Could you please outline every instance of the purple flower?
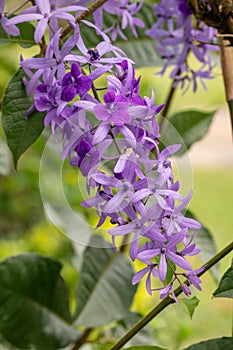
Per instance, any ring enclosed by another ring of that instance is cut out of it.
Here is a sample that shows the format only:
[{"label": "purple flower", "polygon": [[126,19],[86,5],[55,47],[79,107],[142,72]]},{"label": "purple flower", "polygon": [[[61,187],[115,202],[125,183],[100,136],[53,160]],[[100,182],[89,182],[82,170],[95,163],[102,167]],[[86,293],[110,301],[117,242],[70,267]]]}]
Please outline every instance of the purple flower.
[{"label": "purple flower", "polygon": [[[160,3],[154,6],[154,10],[158,18],[156,22],[147,32],[147,35],[158,41],[157,50],[161,53],[161,57],[166,60],[166,61],[162,69],[159,73],[164,74],[168,66],[172,65],[174,67],[169,76],[174,80],[174,87],[178,84],[183,88],[193,82],[193,90],[196,91],[198,79],[206,89],[203,79],[211,79],[213,75],[211,75],[214,65],[211,60],[208,50],[216,51],[216,47],[209,45],[208,42],[216,42],[216,30],[207,26],[202,22],[200,22],[198,27],[193,29],[192,19],[191,17],[192,13],[186,1],[184,0],[161,0]],[[199,67],[195,68],[191,67],[188,61],[188,56],[191,51],[195,57],[200,63]]]},{"label": "purple flower", "polygon": [[[76,43],[79,35],[79,27],[75,26],[74,34],[69,37],[64,44],[60,50],[59,44],[60,36],[61,35],[60,30],[57,31],[47,47],[45,57],[41,58],[31,58],[21,61],[21,65],[25,72],[30,78],[30,80],[27,84],[27,92],[29,96],[34,90],[40,82],[41,75],[46,76],[46,84],[52,85],[54,82],[54,78],[57,78],[60,83],[65,75],[65,65],[64,67],[65,56],[72,50]],[[32,74],[31,70],[36,70],[36,72]]]},{"label": "purple flower", "polygon": [[79,167],[81,171],[83,176],[87,176],[90,169],[97,165],[100,159],[100,154],[96,148],[91,146],[91,145],[84,137],[82,140],[75,149],[76,154],[77,152],[77,157],[71,159],[71,165]]},{"label": "purple flower", "polygon": [[[113,46],[108,36],[100,30],[93,24],[87,21],[81,21],[86,25],[91,28],[95,29],[96,33],[104,39],[94,48],[87,48],[81,36],[79,36],[77,43],[77,47],[82,55],[78,54],[71,54],[66,56],[64,60],[78,62],[84,64],[89,64],[95,67],[100,67],[104,64],[109,64],[109,71],[113,63],[119,63],[123,60],[122,56],[126,58],[124,53],[119,47]],[[105,55],[111,53],[109,52],[114,52],[114,57],[104,57]]]},{"label": "purple flower", "polygon": [[70,101],[78,94],[82,97],[86,96],[85,95],[90,89],[92,85],[92,80],[87,76],[82,76],[81,73],[81,69],[79,65],[75,63],[74,62],[71,66],[71,72],[68,73],[64,75],[62,82],[62,88],[61,99],[64,101],[68,102]]},{"label": "purple flower", "polygon": [[171,261],[183,269],[191,271],[192,269],[190,263],[182,256],[181,256],[177,250],[178,243],[182,242],[187,235],[187,229],[179,232],[168,237],[167,241],[163,243],[164,242],[157,242],[154,247],[155,248],[142,250],[138,253],[137,257],[139,260],[146,261],[152,259],[159,255],[160,259],[158,269],[160,280],[163,281],[165,280],[167,273],[167,266],[169,260]]},{"label": "purple flower", "polygon": [[0,3],[0,21],[1,25],[4,30],[4,31],[13,36],[17,36],[20,35],[20,32],[18,28],[13,24],[11,24],[10,20],[5,16],[4,11],[5,6],[6,2],[6,0],[1,0]]},{"label": "purple flower", "polygon": [[94,107],[94,111],[97,119],[105,121],[108,120],[116,125],[122,125],[125,123],[130,122],[131,118],[128,112],[128,109],[130,105],[126,97],[122,95],[118,95],[117,97],[114,91],[110,91],[104,95],[104,99],[105,105],[99,104],[98,104]]},{"label": "purple flower", "polygon": [[[49,0],[35,0],[36,6],[30,8],[24,11],[24,13],[11,19],[8,24],[14,24],[31,21],[38,20],[34,35],[35,43],[39,43],[45,33],[47,26],[51,19],[57,18],[69,21],[75,27],[75,18],[68,12],[73,12],[82,11],[86,8],[79,6],[71,6],[59,8],[54,8],[54,1],[52,7]],[[53,28],[56,29],[58,28]]]},{"label": "purple flower", "polygon": [[128,40],[121,30],[122,29],[124,30],[129,25],[132,32],[135,37],[137,37],[137,33],[136,28],[137,27],[143,28],[145,26],[143,21],[139,18],[135,17],[134,18],[135,14],[139,12],[143,5],[143,1],[138,4],[135,2],[131,3],[130,1],[126,0],[114,1],[116,0],[111,0],[104,4],[103,8],[96,11],[94,16],[95,22],[97,26],[102,29],[103,25],[102,14],[102,9],[111,14],[117,16],[116,22],[111,26],[104,31],[107,32],[112,32],[111,38],[114,42],[119,34],[124,40]]}]

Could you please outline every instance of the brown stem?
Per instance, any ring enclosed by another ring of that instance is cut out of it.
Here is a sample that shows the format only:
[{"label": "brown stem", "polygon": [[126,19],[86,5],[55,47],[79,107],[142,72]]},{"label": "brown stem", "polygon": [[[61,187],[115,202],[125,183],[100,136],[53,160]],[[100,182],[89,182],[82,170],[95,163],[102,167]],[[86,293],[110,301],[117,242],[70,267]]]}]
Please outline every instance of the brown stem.
[{"label": "brown stem", "polygon": [[[86,19],[94,12],[106,2],[108,1],[106,0],[97,0],[85,11],[77,17],[76,22],[77,23],[81,23],[79,22]],[[62,34],[61,39],[65,38],[73,29],[73,27],[69,26],[68,26],[63,30]]]},{"label": "brown stem", "polygon": [[221,38],[221,44],[220,48],[221,62],[223,77],[225,90],[226,98],[228,105],[230,114],[232,129],[232,133],[233,131],[233,69],[232,65],[233,59],[233,46],[230,46],[228,40],[224,39],[226,38]]},{"label": "brown stem", "polygon": [[172,101],[173,101],[174,96],[176,89],[176,87],[174,87],[174,79],[171,84],[170,89],[167,96],[166,100],[165,105],[162,112],[162,116],[159,122],[160,131],[161,135],[164,130],[165,130],[166,125],[165,121],[166,122],[168,118],[168,113],[170,109]]},{"label": "brown stem", "polygon": [[78,350],[82,345],[86,343],[87,339],[92,331],[94,329],[92,328],[87,328],[83,333],[81,337],[77,340],[71,349],[72,350]]}]

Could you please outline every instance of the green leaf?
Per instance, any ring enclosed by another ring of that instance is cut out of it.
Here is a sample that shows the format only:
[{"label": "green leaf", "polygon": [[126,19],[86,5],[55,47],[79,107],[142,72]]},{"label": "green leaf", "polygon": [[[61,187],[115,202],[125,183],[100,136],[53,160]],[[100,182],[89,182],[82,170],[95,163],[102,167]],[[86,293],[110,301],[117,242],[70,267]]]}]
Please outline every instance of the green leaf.
[{"label": "green leaf", "polygon": [[185,312],[189,315],[192,320],[193,315],[195,310],[199,304],[199,299],[195,296],[191,298],[181,298],[180,300],[182,304],[184,307]]},{"label": "green leaf", "polygon": [[51,350],[63,347],[74,341],[79,337],[79,333],[70,325],[71,319],[68,302],[68,295],[66,286],[60,275],[61,265],[60,263],[50,258],[35,254],[13,256],[0,264],[0,332],[6,340],[14,346],[22,349]]},{"label": "green leaf", "polygon": [[201,342],[197,344],[192,345],[182,350],[232,350],[233,346],[233,337],[224,337],[222,338],[218,338],[205,341]]},{"label": "green leaf", "polygon": [[110,244],[97,235],[93,235],[89,245],[84,252],[83,260],[77,292],[77,301],[78,305],[77,312],[77,319],[76,323],[83,326],[94,327],[109,323],[114,320],[119,320],[125,317],[131,304],[136,288],[131,282],[133,275],[133,271],[129,261],[123,253],[115,253]]},{"label": "green leaf", "polygon": [[161,138],[161,142],[166,146],[174,144],[181,144],[182,146],[175,156],[180,156],[186,152],[193,144],[203,138],[206,134],[208,130],[214,115],[215,111],[206,112],[195,110],[186,110],[186,111],[175,113],[177,114],[172,115],[168,122],[164,133]]},{"label": "green leaf", "polygon": [[36,44],[34,40],[34,31],[35,29],[33,25],[27,22],[26,23],[22,23],[17,25],[20,31],[20,36],[12,36],[6,33],[3,29],[1,25],[0,26],[0,45],[3,45],[11,43],[17,43],[21,46],[25,48],[28,48]]},{"label": "green leaf", "polygon": [[[156,17],[153,8],[153,4],[148,4],[144,3],[142,9],[138,12],[136,16],[141,19],[142,19],[146,26],[143,28],[136,27],[138,38],[133,35],[130,27],[128,26],[125,30],[121,30],[127,38],[127,40],[123,40],[119,35],[117,39],[113,44],[118,47],[124,51],[128,57],[132,59],[135,63],[135,67],[149,67],[162,66],[164,61],[161,59],[160,55],[156,49],[156,41],[148,37],[145,33],[156,21]],[[96,46],[100,40],[98,36],[94,35],[90,35],[90,28],[87,26],[80,26],[81,31],[82,35],[85,39],[85,43],[88,48],[92,48]],[[108,28],[112,26],[116,21],[116,17],[112,15],[105,12],[104,15],[104,28]]]},{"label": "green leaf", "polygon": [[[185,215],[190,218],[194,219],[200,222],[202,226],[202,228],[195,233],[194,241],[201,250],[200,254],[199,255],[200,259],[205,263],[215,255],[216,255],[217,251],[216,245],[212,234],[206,226],[197,218],[195,216],[192,212],[188,210]],[[217,264],[211,268],[211,272],[214,278],[218,283],[219,279],[219,271],[218,264]]]},{"label": "green leaf", "polygon": [[10,81],[6,90],[2,105],[2,118],[3,126],[7,139],[8,145],[12,153],[15,167],[16,168],[19,157],[37,140],[44,128],[44,114],[37,111],[34,111],[27,120],[25,117],[25,113],[32,104],[33,100],[32,96],[28,97],[22,79],[24,75],[23,70],[20,68]]},{"label": "green leaf", "polygon": [[231,266],[226,272],[225,272],[220,282],[218,287],[214,293],[213,294],[214,297],[220,297],[229,298],[233,298],[233,262]]}]

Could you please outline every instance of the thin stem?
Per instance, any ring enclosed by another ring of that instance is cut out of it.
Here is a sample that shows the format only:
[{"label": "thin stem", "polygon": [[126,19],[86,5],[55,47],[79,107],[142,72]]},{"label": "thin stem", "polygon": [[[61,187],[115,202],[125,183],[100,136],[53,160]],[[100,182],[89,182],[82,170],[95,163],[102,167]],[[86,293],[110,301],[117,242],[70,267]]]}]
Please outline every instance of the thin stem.
[{"label": "thin stem", "polygon": [[122,153],[120,149],[116,139],[115,138],[113,133],[111,129],[110,132],[109,132],[113,140],[115,146],[120,156]]},{"label": "thin stem", "polygon": [[87,339],[91,332],[92,332],[93,328],[87,328],[83,333],[81,337],[77,340],[71,349],[72,350],[78,350],[82,345],[86,343]]},{"label": "thin stem", "polygon": [[28,3],[32,1],[29,0],[26,0],[23,4],[19,5],[16,9],[12,10],[10,13],[9,12],[7,16],[9,17],[16,13],[18,11],[22,8]]},{"label": "thin stem", "polygon": [[164,130],[166,122],[165,124],[165,122],[168,118],[168,113],[170,109],[172,101],[173,101],[174,96],[176,89],[176,85],[174,88],[174,85],[175,79],[174,79],[171,84],[170,89],[167,96],[164,108],[163,107],[162,117],[159,122],[160,131],[162,132]]},{"label": "thin stem", "polygon": [[40,45],[40,53],[41,55],[45,55],[46,50],[47,46],[46,44],[45,37],[43,36],[39,45]]},{"label": "thin stem", "polygon": [[[80,23],[80,21],[85,20],[87,18],[100,7],[106,2],[108,1],[106,0],[97,0],[85,11],[77,17],[76,22],[76,23]],[[63,39],[65,37],[73,30],[73,27],[69,26],[67,26],[63,31],[61,38]]]},{"label": "thin stem", "polygon": [[[156,316],[162,311],[169,305],[174,303],[175,301],[168,296],[164,299],[157,305],[144,317],[138,322],[120,339],[119,339],[117,343],[110,348],[110,350],[118,350],[120,349],[141,330]],[[203,266],[203,271],[196,275],[199,276],[199,277],[205,273],[212,267],[219,262],[219,261],[233,250],[233,242],[232,242],[222,250],[205,264]],[[180,295],[183,291],[181,287],[179,287],[173,292],[176,296]],[[189,284],[188,280],[187,279],[184,283]]]}]

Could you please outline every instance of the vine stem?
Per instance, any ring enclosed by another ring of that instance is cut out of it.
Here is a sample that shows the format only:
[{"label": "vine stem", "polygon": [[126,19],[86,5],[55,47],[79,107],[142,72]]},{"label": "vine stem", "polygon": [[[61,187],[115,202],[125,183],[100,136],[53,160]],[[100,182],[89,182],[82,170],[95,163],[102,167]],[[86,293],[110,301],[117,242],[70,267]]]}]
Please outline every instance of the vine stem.
[{"label": "vine stem", "polygon": [[221,43],[220,50],[221,62],[223,78],[226,98],[228,105],[231,121],[232,131],[233,134],[233,72],[232,68],[233,52],[233,48],[226,39],[221,37]]},{"label": "vine stem", "polygon": [[[169,305],[175,303],[175,299],[171,299],[169,296],[164,299],[157,305],[145,316],[138,322],[121,338],[109,349],[112,350],[118,350],[122,348],[130,339],[146,326],[149,322]],[[205,273],[212,267],[233,250],[233,242],[232,242],[222,250],[201,267],[204,269],[196,276],[200,276],[199,277]],[[181,295],[182,291],[181,287],[179,287],[174,291],[175,296]],[[188,280],[186,280],[185,283],[188,284]]]},{"label": "vine stem", "polygon": [[160,132],[162,133],[164,130],[166,125],[165,121],[166,122],[168,118],[168,113],[170,109],[175,93],[176,89],[176,85],[175,87],[174,84],[175,80],[173,80],[170,87],[166,100],[164,108],[163,107],[162,117],[159,122]]},{"label": "vine stem", "polygon": [[[80,21],[85,20],[87,18],[94,12],[104,4],[108,0],[97,0],[85,11],[77,17],[76,22],[76,23],[80,23]],[[63,30],[62,34],[61,39],[64,39],[73,29],[73,27],[72,26],[68,26]]]},{"label": "vine stem", "polygon": [[85,344],[87,339],[91,332],[92,332],[93,328],[87,328],[83,333],[81,337],[77,340],[71,349],[72,350],[77,350],[84,344]]}]

